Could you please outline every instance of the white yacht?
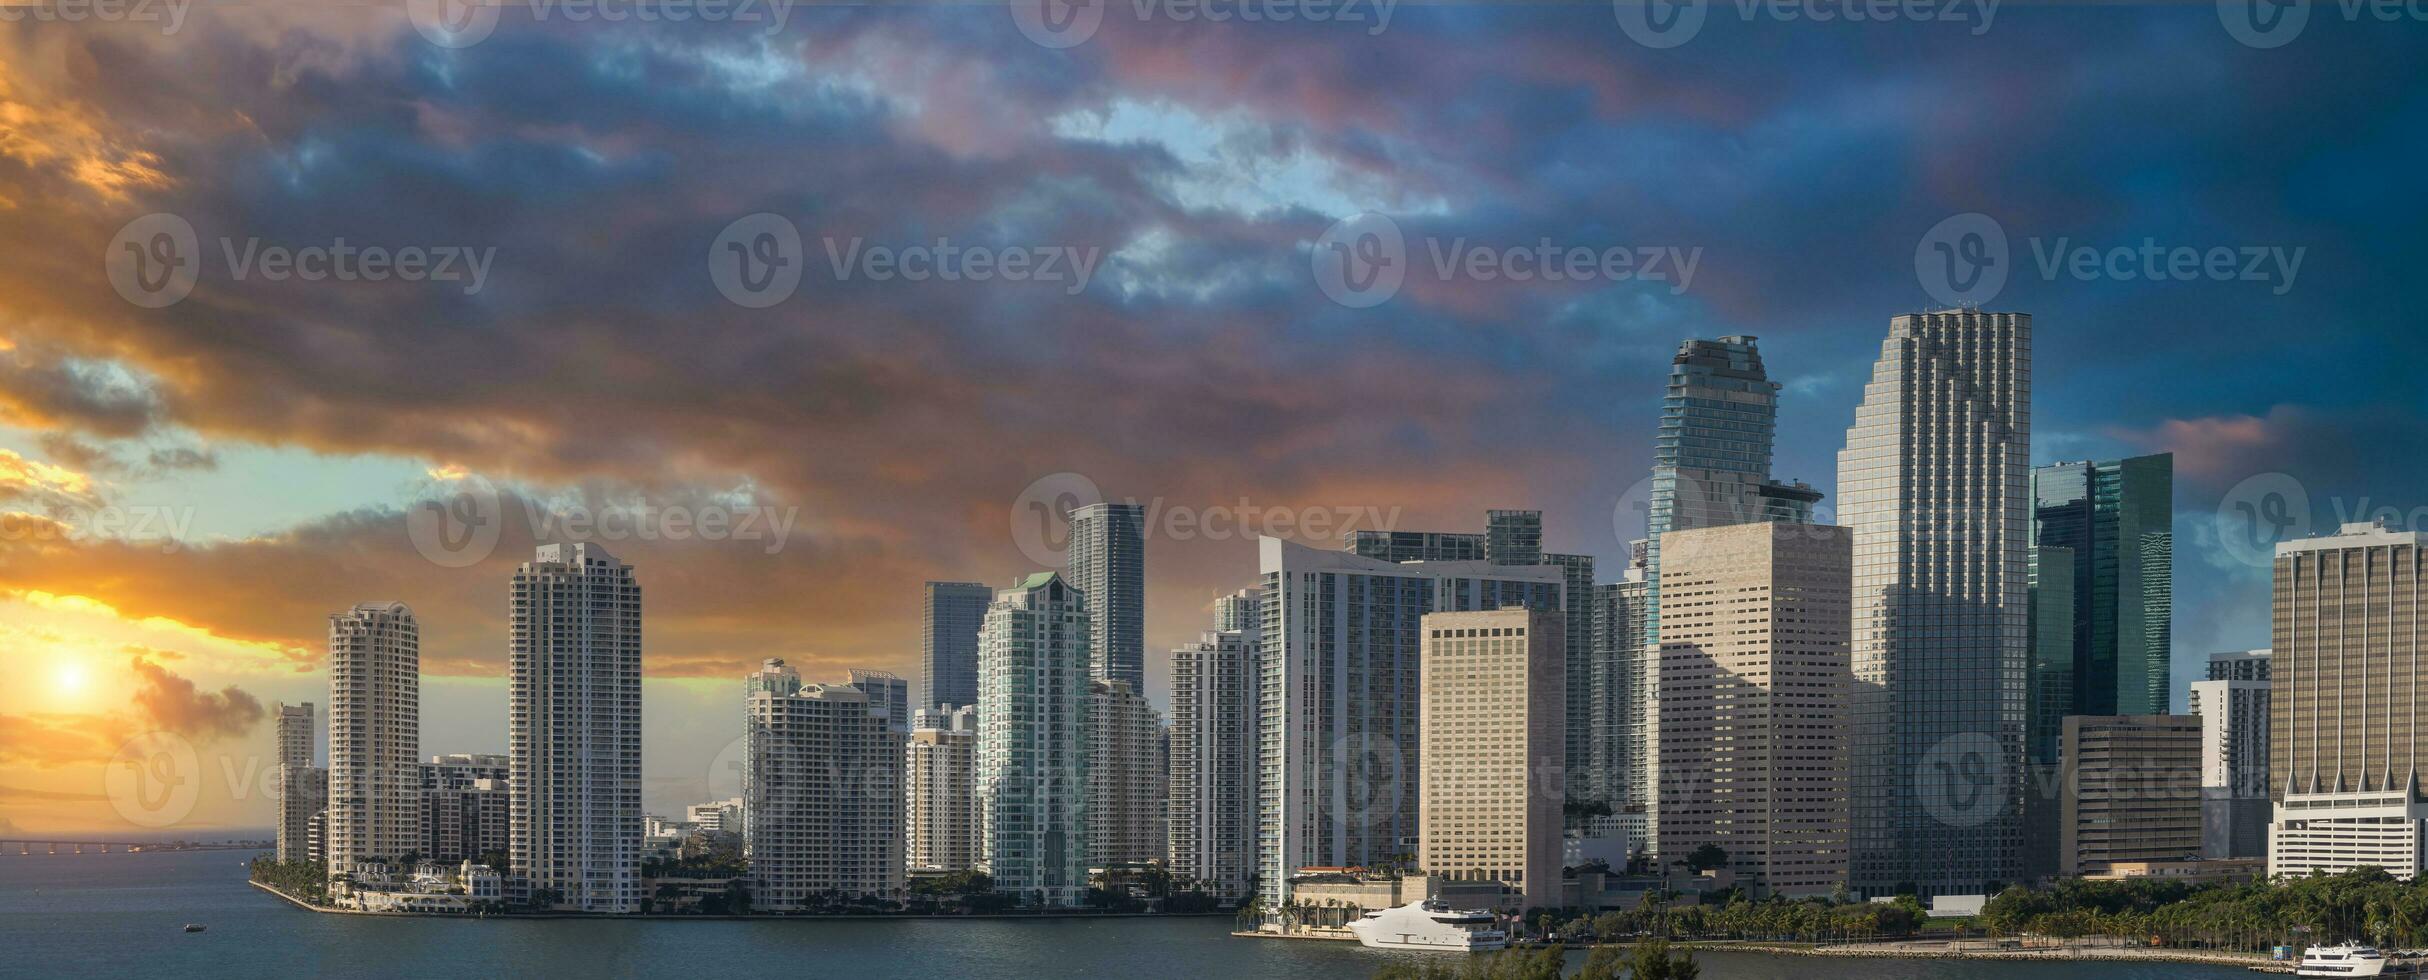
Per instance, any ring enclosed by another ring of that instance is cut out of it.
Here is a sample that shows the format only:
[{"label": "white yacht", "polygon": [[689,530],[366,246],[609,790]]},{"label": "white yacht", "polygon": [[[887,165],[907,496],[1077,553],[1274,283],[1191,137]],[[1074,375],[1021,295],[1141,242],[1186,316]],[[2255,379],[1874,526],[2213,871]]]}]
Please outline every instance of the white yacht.
[{"label": "white yacht", "polygon": [[2377,948],[2358,945],[2313,946],[2306,949],[2295,974],[2301,977],[2375,977],[2384,973],[2388,965],[2388,958]]},{"label": "white yacht", "polygon": [[1486,951],[1505,949],[1508,944],[1507,933],[1498,928],[1495,916],[1486,910],[1454,910],[1439,902],[1419,902],[1394,908],[1369,912],[1347,926],[1364,947],[1375,948],[1439,950],[1448,951]]}]

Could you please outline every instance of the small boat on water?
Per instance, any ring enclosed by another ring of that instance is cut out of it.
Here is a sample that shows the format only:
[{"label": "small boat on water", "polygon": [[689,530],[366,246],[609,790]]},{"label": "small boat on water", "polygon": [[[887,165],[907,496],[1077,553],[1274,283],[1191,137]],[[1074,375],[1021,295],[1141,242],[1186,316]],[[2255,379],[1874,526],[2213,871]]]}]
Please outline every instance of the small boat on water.
[{"label": "small boat on water", "polygon": [[199,933],[204,932],[207,927],[203,924],[189,923],[183,926],[183,931],[187,933]]},{"label": "small boat on water", "polygon": [[1347,926],[1363,946],[1370,948],[1410,949],[1473,952],[1505,949],[1508,945],[1508,934],[1497,927],[1496,917],[1488,910],[1455,910],[1440,902],[1421,902],[1367,913]]},{"label": "small boat on water", "polygon": [[2391,971],[2389,958],[2377,948],[2355,944],[2334,946],[2313,946],[2306,949],[2295,973],[2301,977],[2374,977],[2387,974],[2416,972],[2416,965],[2404,964]]}]

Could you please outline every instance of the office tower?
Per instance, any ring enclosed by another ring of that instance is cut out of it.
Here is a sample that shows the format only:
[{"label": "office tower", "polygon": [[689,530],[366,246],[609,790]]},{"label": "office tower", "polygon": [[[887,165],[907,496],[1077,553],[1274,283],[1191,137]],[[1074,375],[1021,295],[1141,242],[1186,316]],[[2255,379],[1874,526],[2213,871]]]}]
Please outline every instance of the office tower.
[{"label": "office tower", "polygon": [[2211,654],[2207,662],[2206,680],[2228,680],[2265,681],[2270,680],[2271,651],[2266,649],[2223,652]]},{"label": "office tower", "polygon": [[1402,843],[1416,835],[1420,618],[1428,612],[1492,610],[1510,606],[1563,610],[1565,570],[1554,565],[1508,566],[1479,561],[1394,563],[1337,551],[1319,551],[1270,537],[1259,540],[1266,600],[1260,637],[1258,883],[1268,907],[1287,902],[1290,876],[1303,866],[1377,866],[1414,857]]},{"label": "office tower", "polygon": [[2062,831],[2064,774],[2059,753],[2064,719],[2074,712],[2076,653],[2074,624],[2076,613],[2076,564],[2074,550],[2056,545],[2033,548],[2027,579],[2030,664],[2026,679],[2027,725],[2018,869],[2025,880],[2035,881],[2066,873]]},{"label": "office tower", "polygon": [[1667,533],[1661,555],[1666,613],[1659,626],[1659,754],[1668,777],[1661,786],[1659,839],[1667,857],[1680,858],[1708,844],[1727,851],[1731,867],[1755,894],[1824,895],[1847,883],[1849,868],[1847,699],[1853,682],[1849,665],[1852,535],[1843,527],[1765,522]]},{"label": "office tower", "polygon": [[2345,524],[2336,534],[2278,543],[2273,564],[2273,624],[2269,776],[2275,809],[2269,844],[2269,875],[2300,875],[2374,864],[2405,880],[2418,874],[2428,804],[2418,780],[2423,713],[2421,645],[2414,641],[2422,615],[2422,532],[2395,531],[2381,524]]},{"label": "office tower", "polygon": [[418,624],[407,605],[392,602],[361,604],[329,618],[330,744],[325,848],[330,874],[348,871],[361,864],[395,862],[418,850],[419,812],[417,760],[420,734]]},{"label": "office tower", "polygon": [[490,855],[507,855],[511,846],[511,757],[501,754],[432,755],[419,769],[423,818],[420,850],[426,859],[440,864],[456,864],[468,860],[487,863]]},{"label": "office tower", "polygon": [[977,733],[977,709],[974,704],[946,710],[921,711],[909,739],[905,755],[906,819],[906,863],[909,868],[951,872],[968,870],[978,864],[980,846],[977,819],[975,760]]},{"label": "office tower", "polygon": [[[1172,719],[1169,779],[1169,859],[1174,876],[1201,881],[1206,891],[1224,900],[1240,898],[1253,871],[1256,835],[1256,771],[1258,644],[1256,631],[1218,629],[1172,651]],[[1237,622],[1237,616],[1219,616],[1218,621]]]},{"label": "office tower", "polygon": [[1570,770],[1582,769],[1586,779],[1576,799],[1601,802],[1612,812],[1570,828],[1585,838],[1618,838],[1618,853],[1630,856],[1637,848],[1652,854],[1656,843],[1644,794],[1656,787],[1657,725],[1652,695],[1657,688],[1657,657],[1648,657],[1647,584],[1642,566],[1625,568],[1621,581],[1595,585],[1591,602],[1592,652],[1585,675],[1587,686],[1585,734],[1580,741],[1588,753],[1582,761],[1571,757]]},{"label": "office tower", "polygon": [[912,718],[909,706],[909,685],[907,680],[889,672],[857,669],[847,671],[848,684],[868,694],[872,704],[886,716],[888,729],[898,735],[907,735],[911,728]]},{"label": "office tower", "polygon": [[1224,632],[1248,632],[1257,630],[1260,624],[1263,599],[1261,587],[1251,587],[1218,598],[1215,605],[1214,630]]},{"label": "office tower", "polygon": [[1092,681],[1086,704],[1086,744],[1091,756],[1088,766],[1089,863],[1094,867],[1161,862],[1168,856],[1165,816],[1166,797],[1161,768],[1161,721],[1147,700],[1125,681]]},{"label": "office tower", "polygon": [[1430,613],[1420,619],[1420,725],[1417,863],[1425,872],[1452,880],[1498,881],[1523,909],[1562,907],[1562,836],[1566,761],[1565,618],[1557,608],[1504,608],[1488,611]]},{"label": "office tower", "polygon": [[782,911],[899,900],[906,895],[903,771],[906,753],[886,709],[863,687],[851,684],[800,684],[797,671],[773,658],[746,679],[746,841],[754,909]]},{"label": "office tower", "polygon": [[1088,797],[1091,756],[1086,740],[1091,672],[1089,600],[1057,574],[1042,571],[997,594],[980,633],[977,774],[982,847],[981,865],[1000,891],[1032,905],[1071,906],[1083,902],[1088,884]]},{"label": "office tower", "polygon": [[2132,716],[2068,716],[2063,722],[2061,754],[2066,761],[2061,821],[2061,874],[2074,876],[2102,871],[2117,863],[2179,860],[2201,852],[2200,719],[2188,716],[2140,715]]},{"label": "office tower", "polygon": [[2061,711],[2034,711],[2035,741],[2054,738],[2054,730],[2046,728],[2051,716],[2163,714],[2171,703],[2172,455],[2160,454],[2118,460],[2057,463],[2032,470],[2033,540],[2036,549],[2062,549],[2072,567],[2059,567],[2046,557],[2035,563],[2035,577],[2042,585],[2057,577],[2068,577],[2074,607],[2065,624],[2071,636],[2032,635],[2036,657],[2070,655],[2067,689],[2035,684],[2034,697],[2055,697],[2065,703]]},{"label": "office tower", "polygon": [[631,568],[594,543],[542,545],[514,574],[511,596],[509,723],[512,807],[510,852],[515,873],[526,878],[538,904],[590,912],[638,912],[643,901],[638,876],[641,837],[642,593]]},{"label": "office tower", "polygon": [[[2268,765],[2271,684],[2266,679],[2213,679],[2192,682],[2189,694],[2189,712],[2201,721],[2202,856],[2209,858],[2265,858],[2268,825],[2270,815]],[[2264,669],[2266,659],[2256,661]]]},{"label": "office tower", "polygon": [[276,861],[300,861],[306,847],[307,824],[312,814],[325,805],[325,769],[318,790],[314,790],[301,770],[312,768],[316,736],[314,730],[314,706],[309,702],[296,705],[276,704],[277,780],[279,819],[276,830]]},{"label": "office tower", "polygon": [[2018,879],[2028,657],[2030,316],[1959,310],[1894,317],[1839,461],[1840,521],[1854,530],[1854,889],[1867,896],[1884,896],[1910,885],[1922,896],[1977,894]]},{"label": "office tower", "polygon": [[1094,678],[1127,681],[1134,691],[1144,693],[1144,506],[1136,503],[1093,503],[1070,512],[1069,583],[1083,592],[1089,604],[1091,667]]},{"label": "office tower", "polygon": [[1542,564],[1543,550],[1542,513],[1538,510],[1504,510],[1487,510],[1484,559],[1495,564],[1516,565]]},{"label": "office tower", "polygon": [[313,828],[325,826],[329,777],[329,769],[306,765],[282,765],[280,779],[279,824],[275,859],[282,862],[299,861],[323,862],[325,858],[319,853],[320,833]]},{"label": "office tower", "polygon": [[927,581],[923,613],[923,703],[961,706],[976,703],[977,635],[995,591],[984,583]]}]

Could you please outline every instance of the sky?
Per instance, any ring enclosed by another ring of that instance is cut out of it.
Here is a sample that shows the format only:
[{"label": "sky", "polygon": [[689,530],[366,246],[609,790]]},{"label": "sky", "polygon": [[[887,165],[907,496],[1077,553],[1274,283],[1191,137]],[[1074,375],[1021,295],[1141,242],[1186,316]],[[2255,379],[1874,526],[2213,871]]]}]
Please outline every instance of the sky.
[{"label": "sky", "polygon": [[1853,21],[1845,4],[1214,5],[504,6],[446,24],[437,5],[153,4],[69,20],[0,7],[0,665],[0,834],[203,835],[270,824],[271,705],[326,699],[327,616],[363,601],[406,601],[423,628],[422,752],[504,751],[506,582],[537,542],[588,539],[634,564],[646,597],[645,802],[654,813],[733,793],[740,676],[769,656],[828,681],[857,666],[917,676],[922,581],[1009,582],[1060,560],[1054,507],[1092,496],[1149,502],[1149,695],[1168,702],[1168,649],[1209,627],[1213,598],[1253,582],[1258,532],[1330,547],[1350,528],[1479,530],[1487,507],[1543,509],[1548,547],[1620,564],[1644,493],[1667,363],[1681,338],[1755,334],[1781,394],[1776,473],[1826,490],[1890,316],[1958,303],[2034,315],[2034,461],[2175,454],[2177,691],[2208,652],[2265,646],[2268,542],[2368,517],[2428,521],[2419,316],[2406,298],[2428,237],[2428,86],[2411,15],[2322,3],[2258,29],[2240,4],[1912,4]]}]

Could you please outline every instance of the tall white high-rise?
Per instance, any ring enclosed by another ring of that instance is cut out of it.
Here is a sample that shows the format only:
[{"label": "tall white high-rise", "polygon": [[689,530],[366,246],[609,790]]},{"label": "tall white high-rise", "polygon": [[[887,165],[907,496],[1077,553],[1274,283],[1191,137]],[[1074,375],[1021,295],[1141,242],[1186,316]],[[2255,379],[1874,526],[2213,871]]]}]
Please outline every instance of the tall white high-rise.
[{"label": "tall white high-rise", "polygon": [[[278,769],[277,774],[279,817],[276,838],[276,859],[280,861],[301,861],[306,851],[309,819],[325,805],[326,783],[325,769],[318,777],[307,776],[303,771],[312,768],[316,738],[314,705],[307,702],[294,705],[280,703],[275,706]],[[320,781],[316,788],[311,781],[316,778]]]},{"label": "tall white high-rise", "polygon": [[1257,869],[1260,894],[1271,909],[1288,902],[1291,876],[1306,866],[1374,866],[1412,860],[1418,805],[1420,619],[1428,612],[1489,610],[1512,606],[1563,610],[1567,570],[1555,565],[1510,565],[1481,561],[1390,561],[1339,551],[1320,551],[1270,536],[1259,540],[1266,601],[1260,639],[1258,774],[1259,813]]},{"label": "tall white high-rise", "polygon": [[2201,772],[2203,856],[2211,859],[2265,857],[2270,808],[2269,749],[2270,682],[2266,680],[2215,679],[2190,683],[2188,711],[2201,719]]},{"label": "tall white high-rise", "polygon": [[991,876],[998,890],[1032,905],[1069,906],[1083,902],[1088,885],[1090,752],[1087,739],[1088,701],[1091,681],[1089,603],[1056,573],[1042,572],[1000,592],[988,613],[979,641],[977,788],[982,840],[981,868]]},{"label": "tall white high-rise", "polygon": [[[799,684],[797,672],[779,660],[768,660],[746,685],[747,743],[745,812],[749,814],[746,843],[754,908],[778,911],[830,907],[861,900],[897,901],[905,896],[903,748],[886,710],[862,687],[846,684]],[[787,683],[765,683],[770,672],[786,676]]]},{"label": "tall white high-rise", "polygon": [[642,593],[631,568],[594,543],[544,545],[514,575],[511,596],[509,723],[512,804],[511,857],[515,873],[527,878],[536,901],[557,907],[595,912],[638,912],[643,900],[638,876],[641,838]]},{"label": "tall white high-rise", "polygon": [[1144,506],[1136,503],[1097,503],[1077,508],[1070,513],[1069,583],[1087,595],[1091,620],[1091,668],[1096,678],[1127,681],[1135,692],[1144,694]]},{"label": "tall white high-rise", "polygon": [[1854,888],[1876,898],[1909,886],[1924,897],[1973,893],[2018,880],[2029,642],[2031,319],[2025,314],[1954,310],[1894,317],[1839,461],[1840,522],[1853,530]]},{"label": "tall white high-rise", "polygon": [[363,863],[394,863],[419,849],[419,627],[410,609],[402,603],[364,603],[329,618],[330,744],[325,852],[331,874],[346,872]]},{"label": "tall white high-rise", "polygon": [[1208,892],[1224,899],[1241,898],[1254,865],[1256,833],[1257,631],[1220,629],[1203,634],[1201,641],[1174,649],[1169,807],[1169,846],[1171,869],[1176,876],[1200,880]]},{"label": "tall white high-rise", "polygon": [[1161,722],[1151,704],[1125,681],[1092,681],[1087,702],[1087,747],[1089,755],[1089,860],[1094,867],[1161,862],[1167,855],[1165,812],[1166,796],[1162,775]]},{"label": "tall white high-rise", "polygon": [[977,865],[980,848],[975,790],[975,759],[977,735],[977,706],[967,705],[949,709],[919,712],[905,752],[906,822],[906,863],[909,868],[949,872],[967,870]]}]

